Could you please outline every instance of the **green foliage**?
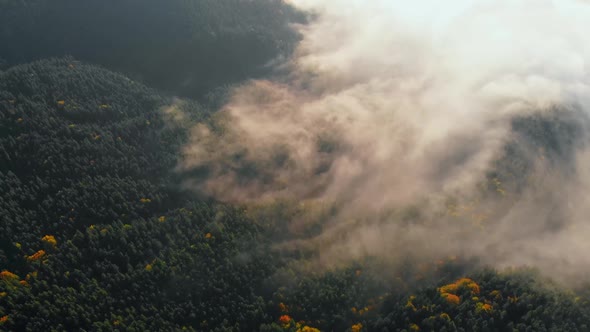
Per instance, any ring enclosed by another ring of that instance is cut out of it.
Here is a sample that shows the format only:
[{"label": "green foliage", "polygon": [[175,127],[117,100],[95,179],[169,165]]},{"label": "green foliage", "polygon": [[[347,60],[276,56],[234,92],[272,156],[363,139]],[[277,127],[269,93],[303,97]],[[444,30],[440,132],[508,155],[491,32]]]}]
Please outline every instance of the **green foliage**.
[{"label": "green foliage", "polygon": [[489,175],[489,179],[499,179],[501,183],[510,185],[509,191],[520,192],[532,184],[530,178],[536,172],[539,167],[551,172],[561,174],[566,176],[575,173],[576,151],[588,144],[588,140],[583,136],[588,124],[588,117],[583,111],[577,110],[556,108],[547,110],[543,113],[517,117],[512,120],[512,134],[511,138],[504,147],[502,156],[496,160]]},{"label": "green foliage", "polygon": [[[173,101],[123,76],[67,59],[42,61],[12,68],[0,75],[0,126],[4,129],[0,138],[1,231],[0,266],[25,278],[22,285],[16,280],[0,284],[0,291],[7,294],[0,299],[0,314],[9,316],[8,327],[12,330],[75,330],[79,329],[110,330],[117,328],[136,331],[182,329],[198,330],[219,328],[251,330],[269,319],[265,311],[266,302],[254,293],[274,269],[268,245],[260,229],[238,209],[202,203],[188,205],[184,195],[178,191],[178,178],[171,171],[176,164],[180,147],[186,138],[186,129],[166,119],[164,110],[174,102],[189,120],[202,119],[206,112],[195,103]],[[45,256],[35,261],[26,258],[43,248],[48,250]],[[55,247],[42,242],[47,233],[56,239]]]},{"label": "green foliage", "polygon": [[[269,73],[268,62],[290,54],[298,38],[289,23],[305,21],[303,15],[279,0],[118,0],[96,1],[0,0],[0,115],[0,331],[291,331],[295,332],[338,331],[586,331],[590,329],[589,287],[574,294],[555,286],[530,271],[500,273],[492,270],[474,271],[472,263],[454,258],[448,262],[418,263],[410,257],[393,272],[370,258],[328,270],[306,262],[318,253],[308,248],[292,250],[277,245],[321,235],[325,222],[335,215],[334,207],[320,203],[279,202],[245,208],[215,203],[183,192],[181,175],[174,172],[191,123],[208,120],[209,111],[195,101],[174,99],[120,74],[66,57],[8,67],[13,64],[65,54],[113,69],[172,93],[199,97],[215,109],[228,99],[228,87],[241,80]],[[562,113],[513,120],[515,136],[496,165],[484,194],[502,192],[501,182],[515,183],[534,167],[535,158],[546,157],[551,165],[569,165],[583,126]],[[330,154],[340,148],[336,137],[320,137],[317,149]],[[402,211],[402,220],[420,219],[419,206]],[[303,226],[293,231],[290,220],[298,220]],[[276,165],[284,163],[284,155],[277,154]]]},{"label": "green foliage", "polygon": [[170,91],[183,96],[202,96],[213,88],[270,72],[269,62],[285,58],[291,53],[298,38],[289,23],[304,21],[304,16],[280,0],[116,0],[94,1],[62,0],[0,1],[0,55],[9,65],[50,57],[70,55],[84,61],[100,64],[125,73],[152,86]]},{"label": "green foliage", "polygon": [[392,298],[382,307],[382,317],[373,322],[371,329],[378,331],[407,331],[411,325],[416,325],[423,331],[585,331],[589,329],[590,315],[590,308],[587,303],[570,294],[554,290],[546,283],[541,283],[539,276],[532,271],[524,270],[503,274],[490,270],[485,270],[472,275],[472,279],[479,284],[480,290],[478,295],[465,288],[459,290],[460,303],[456,305],[448,302],[440,294],[440,290],[433,287],[421,289],[416,294],[407,296],[407,302],[403,302],[403,296]]},{"label": "green foliage", "polygon": [[[481,292],[462,286],[452,291],[458,302],[449,301],[431,282],[440,287],[466,273],[459,263],[447,262],[426,279],[416,281],[417,269],[409,262],[398,278],[386,277],[375,262],[367,261],[323,272],[298,260],[313,253],[275,251],[271,239],[285,240],[309,237],[321,231],[321,220],[332,213],[330,206],[295,206],[286,202],[244,209],[196,200],[178,189],[181,178],[172,172],[192,121],[205,121],[208,112],[194,102],[173,100],[118,74],[68,58],[42,61],[15,67],[0,74],[0,265],[4,271],[0,282],[0,314],[2,329],[20,331],[56,330],[135,331],[157,330],[272,331],[342,331],[347,330],[404,331],[419,330],[426,331],[580,331],[587,330],[590,314],[586,295],[576,295],[543,287],[531,273],[499,274],[490,270],[471,274]],[[288,221],[294,218],[309,220],[310,228],[289,236]],[[172,104],[184,116],[180,124],[167,112]]]},{"label": "green foliage", "polygon": [[[68,59],[44,61],[17,67],[2,73],[0,79],[0,127],[2,131],[0,138],[0,186],[5,194],[0,205],[3,209],[1,229],[3,238],[17,232],[24,236],[14,241],[2,241],[4,248],[17,240],[25,250],[31,250],[43,234],[70,235],[82,227],[97,223],[109,223],[120,218],[146,217],[157,211],[164,209],[168,201],[175,199],[175,193],[165,187],[174,177],[170,170],[175,166],[179,148],[187,134],[179,128],[166,124],[161,110],[173,101],[161,97],[153,91],[122,76],[91,66],[82,65]],[[186,111],[196,117],[202,116],[203,111],[196,105]],[[151,204],[140,203],[141,198],[150,198]]]}]

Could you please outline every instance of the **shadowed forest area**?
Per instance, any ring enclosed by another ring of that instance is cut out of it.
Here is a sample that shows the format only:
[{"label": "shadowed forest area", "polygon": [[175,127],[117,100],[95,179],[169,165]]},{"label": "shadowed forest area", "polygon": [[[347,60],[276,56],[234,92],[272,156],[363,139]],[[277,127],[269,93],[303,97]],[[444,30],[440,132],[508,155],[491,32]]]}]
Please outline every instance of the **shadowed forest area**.
[{"label": "shadowed forest area", "polygon": [[[116,1],[44,0],[0,0],[0,265],[0,331],[277,331],[590,331],[590,286],[582,279],[570,284],[543,274],[532,263],[499,268],[490,262],[491,256],[473,256],[461,252],[438,257],[411,255],[432,240],[404,242],[410,252],[358,255],[334,264],[318,264],[325,243],[355,241],[357,225],[370,224],[376,227],[430,225],[430,218],[468,227],[453,235],[456,242],[485,234],[534,188],[539,192],[553,187],[542,179],[575,173],[576,153],[587,146],[585,112],[558,106],[543,113],[511,117],[509,137],[470,197],[445,195],[442,210],[433,211],[421,203],[379,210],[377,216],[346,215],[347,201],[322,201],[315,192],[304,200],[285,198],[260,202],[227,202],[206,191],[190,187],[216,174],[211,163],[188,169],[180,166],[195,140],[194,131],[205,126],[217,135],[229,134],[218,114],[235,89],[253,79],[288,81],[287,67],[302,37],[296,26],[309,24],[315,17],[280,0],[120,0]],[[231,160],[223,164],[223,174],[238,173],[240,184],[268,174],[269,163],[251,157],[257,147],[231,153]],[[328,161],[311,173],[320,175],[335,164],[333,156],[349,147],[338,142],[318,138],[318,149]],[[571,212],[558,204],[541,221],[556,231],[567,226],[559,221]],[[291,150],[273,155],[272,166],[288,168],[294,157]],[[475,207],[474,199],[495,203]],[[339,219],[352,220],[336,229]]]}]

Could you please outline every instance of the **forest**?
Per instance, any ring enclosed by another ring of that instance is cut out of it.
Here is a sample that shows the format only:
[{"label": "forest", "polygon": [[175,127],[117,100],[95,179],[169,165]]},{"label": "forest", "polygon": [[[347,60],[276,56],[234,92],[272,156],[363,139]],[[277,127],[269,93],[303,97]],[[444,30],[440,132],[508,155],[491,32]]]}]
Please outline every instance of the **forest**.
[{"label": "forest", "polygon": [[[211,174],[208,169],[179,167],[198,123],[223,133],[218,114],[235,87],[254,79],[287,81],[286,64],[303,36],[296,27],[313,21],[315,16],[280,0],[91,0],[0,0],[0,265],[0,331],[352,331],[590,331],[590,284],[584,281],[568,286],[527,265],[501,268],[467,255],[447,255],[436,260],[406,256],[393,263],[379,255],[355,257],[326,268],[317,268],[315,248],[288,245],[321,236],[340,215],[341,203],[301,202],[290,198],[258,203],[224,201],[205,191],[193,190],[189,185]],[[545,113],[513,117],[510,121],[511,138],[479,184],[478,197],[499,202],[496,206],[504,209],[514,203],[505,194],[519,195],[535,184],[536,159],[565,173],[574,166],[576,149],[585,145],[586,116],[578,111],[556,108]],[[416,225],[424,215],[419,205],[380,212],[379,221]],[[462,223],[459,198],[447,198],[445,218]],[[244,178],[262,174],[266,164],[251,163]],[[337,144],[322,147],[330,153],[339,149]],[[562,216],[556,207],[550,221]],[[502,218],[506,212],[497,212],[488,218]],[[245,167],[237,155],[233,165]],[[292,226],[305,219],[305,226]],[[459,236],[471,237],[469,230]]]}]

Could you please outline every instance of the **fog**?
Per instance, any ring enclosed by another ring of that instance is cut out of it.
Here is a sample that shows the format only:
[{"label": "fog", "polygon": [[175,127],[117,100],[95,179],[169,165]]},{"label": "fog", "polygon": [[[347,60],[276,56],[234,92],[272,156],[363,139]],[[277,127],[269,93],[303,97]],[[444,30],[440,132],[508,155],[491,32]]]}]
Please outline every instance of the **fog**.
[{"label": "fog", "polygon": [[[525,265],[535,267],[550,276],[568,281],[586,274],[590,263],[590,225],[587,221],[590,179],[590,151],[585,144],[586,112],[589,108],[590,6],[587,1],[419,1],[291,0],[291,4],[312,14],[310,24],[295,27],[303,37],[295,54],[283,67],[290,73],[284,79],[251,81],[234,89],[229,100],[210,123],[195,125],[178,169],[196,175],[186,186],[224,202],[247,204],[271,204],[276,200],[287,200],[303,204],[320,202],[334,207],[335,213],[322,222],[321,234],[282,243],[281,247],[302,248],[314,251],[313,259],[325,266],[339,264],[366,257],[377,257],[394,264],[409,257],[427,261],[455,255],[472,258],[499,268]],[[542,138],[515,129],[515,118],[534,125],[540,122],[566,130],[540,131]],[[505,169],[504,165],[525,164],[516,174]],[[517,146],[518,156],[507,155],[507,146]],[[553,136],[548,147],[543,140],[549,133]],[[419,211],[408,216],[408,209]]]}]

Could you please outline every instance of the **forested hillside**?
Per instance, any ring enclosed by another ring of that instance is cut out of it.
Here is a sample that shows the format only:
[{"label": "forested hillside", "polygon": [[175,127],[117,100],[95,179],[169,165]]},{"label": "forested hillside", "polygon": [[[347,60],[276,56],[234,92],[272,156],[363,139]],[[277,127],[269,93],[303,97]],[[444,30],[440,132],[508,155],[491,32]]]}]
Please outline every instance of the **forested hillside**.
[{"label": "forested hillside", "polygon": [[[300,37],[292,23],[305,23],[308,16],[279,0],[152,0],[146,1],[0,0],[0,157],[0,331],[278,331],[301,332],[334,331],[590,331],[590,288],[584,279],[568,286],[545,277],[533,265],[499,269],[470,255],[449,255],[435,261],[409,255],[392,264],[388,257],[367,255],[324,267],[316,262],[323,257],[307,240],[316,240],[331,227],[340,207],[323,202],[282,200],[252,204],[229,204],[190,188],[191,183],[209,175],[207,169],[184,171],[179,167],[194,130],[207,126],[222,133],[224,128],[215,128],[220,96],[232,93],[228,87],[256,77],[273,77],[293,52]],[[541,114],[510,119],[510,136],[472,198],[494,201],[497,209],[488,215],[489,224],[472,226],[457,236],[470,237],[472,227],[487,232],[495,226],[494,219],[503,219],[531,186],[541,191],[553,188],[540,183],[544,177],[575,173],[576,150],[587,145],[584,135],[587,119],[581,112],[556,108]],[[406,227],[426,224],[418,203],[409,208],[381,211],[380,223],[398,223]],[[471,224],[471,214],[459,211],[462,197],[446,197],[448,210],[436,215],[440,220]],[[551,207],[551,220],[557,233],[564,211]],[[247,177],[268,165],[249,164]],[[363,223],[359,216],[349,216],[353,223]],[[230,165],[239,165],[240,150]],[[349,241],[345,235],[336,235],[337,241]],[[426,244],[412,243],[417,251]]]},{"label": "forested hillside", "polygon": [[147,1],[125,0],[92,1],[60,0],[27,0],[11,1],[0,1],[0,44],[3,45],[0,60],[6,66],[54,56],[73,56],[80,60],[103,65],[126,74],[151,86],[170,91],[177,95],[201,97],[213,88],[270,73],[273,68],[270,63],[283,60],[291,54],[299,36],[288,25],[305,21],[305,16],[291,7],[278,0],[243,1],[239,0],[151,0]]}]

